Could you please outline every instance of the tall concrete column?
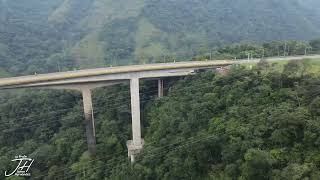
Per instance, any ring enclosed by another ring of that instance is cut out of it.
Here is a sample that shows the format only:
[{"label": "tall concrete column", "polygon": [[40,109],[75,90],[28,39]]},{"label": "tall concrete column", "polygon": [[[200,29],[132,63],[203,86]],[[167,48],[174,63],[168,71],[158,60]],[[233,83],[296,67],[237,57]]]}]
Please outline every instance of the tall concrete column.
[{"label": "tall concrete column", "polygon": [[133,143],[136,145],[140,145],[141,143],[141,133],[140,114],[140,106],[139,87],[139,79],[137,78],[133,78],[135,79],[131,79],[130,84],[131,100],[131,104],[132,122],[132,131]]},{"label": "tall concrete column", "polygon": [[142,148],[144,143],[142,138],[141,137],[141,132],[140,113],[140,106],[139,87],[139,78],[134,78],[130,80],[130,86],[131,100],[131,104],[132,124],[132,140],[131,140],[127,142],[128,152],[128,156],[131,157],[131,162],[134,162],[134,156],[140,152]]},{"label": "tall concrete column", "polygon": [[163,97],[164,93],[164,83],[163,79],[158,79],[158,98],[159,98]]},{"label": "tall concrete column", "polygon": [[93,112],[92,101],[91,91],[90,88],[83,88],[82,91],[83,100],[84,114],[85,118],[86,134],[87,139],[88,149],[90,155],[95,155],[96,151],[96,141],[95,128]]}]

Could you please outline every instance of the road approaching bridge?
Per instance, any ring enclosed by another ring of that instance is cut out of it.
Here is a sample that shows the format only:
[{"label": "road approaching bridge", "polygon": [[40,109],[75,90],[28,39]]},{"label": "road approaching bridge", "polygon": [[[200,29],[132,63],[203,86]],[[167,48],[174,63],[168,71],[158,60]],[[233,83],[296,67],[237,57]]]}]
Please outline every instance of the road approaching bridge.
[{"label": "road approaching bridge", "polygon": [[[84,113],[86,128],[86,134],[88,146],[88,150],[91,155],[96,154],[96,140],[91,93],[92,89],[122,83],[130,83],[131,104],[132,124],[132,140],[127,141],[128,153],[133,163],[135,155],[139,153],[143,148],[144,142],[141,137],[140,108],[139,85],[139,79],[154,80],[158,80],[158,95],[159,97],[163,96],[163,78],[167,77],[184,76],[199,72],[198,70],[207,69],[213,69],[227,66],[235,64],[258,62],[258,58],[253,60],[242,60],[236,61],[226,60],[204,61],[195,61],[171,63],[166,63],[138,65],[113,67],[73,71],[35,75],[7,78],[0,79],[0,89],[36,88],[55,89],[69,89],[81,91],[83,98]],[[320,58],[320,56],[304,56],[302,57],[290,57],[269,59],[267,60],[274,61],[296,59],[303,59],[307,58],[311,59]]]}]

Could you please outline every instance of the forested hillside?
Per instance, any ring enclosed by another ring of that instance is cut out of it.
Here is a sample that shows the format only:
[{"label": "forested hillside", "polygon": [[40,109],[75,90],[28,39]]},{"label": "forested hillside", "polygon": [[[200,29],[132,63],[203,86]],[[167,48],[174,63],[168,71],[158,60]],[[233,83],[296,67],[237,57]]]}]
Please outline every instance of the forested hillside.
[{"label": "forested hillside", "polygon": [[49,0],[30,0],[26,1],[16,0],[0,0],[0,56],[1,70],[14,74],[29,74],[78,68],[84,68],[137,63],[154,62],[167,56],[178,59],[190,59],[203,48],[213,48],[231,43],[246,41],[255,41],[260,42],[275,40],[310,40],[320,36],[320,14],[318,10],[320,6],[317,0],[304,1],[300,0],[270,0],[266,1],[258,0],[182,0],[178,1],[170,0],[157,1],[153,0]]},{"label": "forested hillside", "polygon": [[278,69],[276,64],[260,63],[251,70],[243,67],[233,67],[228,75],[224,76],[207,72],[181,79],[166,81],[166,96],[158,101],[155,97],[157,90],[155,82],[143,82],[141,93],[143,136],[146,142],[143,152],[138,156],[134,165],[130,164],[127,157],[126,142],[131,136],[131,119],[129,103],[129,90],[127,85],[117,86],[99,89],[93,93],[94,111],[96,121],[98,154],[93,160],[87,155],[83,117],[81,95],[70,91],[36,91],[16,92],[0,98],[0,122],[1,126],[0,141],[0,175],[6,170],[15,168],[10,159],[18,154],[25,154],[35,159],[32,169],[32,178],[37,179],[133,179],[242,179],[262,180],[273,179],[279,180],[320,179],[320,121],[319,74],[310,74],[310,62],[319,67],[319,63],[308,61],[294,61],[284,66],[283,70]]}]

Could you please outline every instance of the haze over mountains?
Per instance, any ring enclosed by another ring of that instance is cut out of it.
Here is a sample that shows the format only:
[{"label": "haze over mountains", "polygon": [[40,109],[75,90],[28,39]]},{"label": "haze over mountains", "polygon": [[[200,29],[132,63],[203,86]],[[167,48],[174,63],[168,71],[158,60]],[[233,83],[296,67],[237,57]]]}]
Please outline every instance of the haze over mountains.
[{"label": "haze over mountains", "polygon": [[40,0],[0,0],[0,61],[2,70],[15,74],[52,71],[57,70],[58,66],[67,69],[71,67],[87,68],[108,65],[118,65],[149,62],[165,55],[170,55],[182,58],[187,58],[195,54],[199,48],[220,46],[230,43],[245,41],[268,41],[282,39],[309,40],[320,36],[320,2],[316,0],[231,0],[131,0],[50,0],[46,1]]}]

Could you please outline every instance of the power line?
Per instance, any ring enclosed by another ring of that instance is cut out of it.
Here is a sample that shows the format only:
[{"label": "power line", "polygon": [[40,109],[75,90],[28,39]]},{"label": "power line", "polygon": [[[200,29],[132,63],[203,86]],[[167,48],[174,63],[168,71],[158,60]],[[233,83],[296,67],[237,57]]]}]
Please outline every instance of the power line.
[{"label": "power line", "polygon": [[[130,103],[130,97],[123,97],[119,99],[114,99],[110,101],[111,100],[105,100],[109,103],[106,107],[108,107],[118,105],[123,105],[124,101],[126,103]],[[58,111],[63,111],[75,109],[78,106],[73,106],[75,107],[64,109],[51,111],[46,113],[56,113]],[[149,90],[147,91],[140,91],[140,94],[149,93],[153,93],[159,91],[157,90]],[[22,117],[19,119],[29,119],[35,117],[40,117],[37,115],[33,115],[29,116]],[[141,102],[147,102],[143,100],[146,100],[147,98],[147,97],[143,98],[140,98]],[[12,123],[12,121],[8,121],[6,122],[2,121],[2,123]],[[112,94],[111,96],[107,96],[107,98],[105,99],[109,99],[113,97]],[[164,90],[167,90],[171,88],[172,87],[165,87]],[[121,103],[113,103],[117,101],[121,101]],[[99,109],[98,111],[94,111],[94,113],[100,112]],[[129,90],[126,90],[122,92],[129,92]],[[211,84],[209,83],[204,83],[207,84]],[[152,87],[156,87],[157,85],[156,86],[152,86]],[[83,112],[83,109],[80,110]],[[14,117],[12,118],[16,118],[18,117]],[[28,122],[32,122],[34,121],[30,121]],[[112,102],[112,105],[111,103],[109,102]],[[202,89],[201,87],[200,89]],[[4,112],[3,114],[5,114]],[[122,100],[123,99],[125,100]]]},{"label": "power line", "polygon": [[[158,149],[162,149],[179,143],[185,141],[183,140],[178,140],[178,141],[168,144],[164,146],[154,148],[150,150],[145,150],[152,145],[156,144],[158,142],[151,142],[145,145],[144,149],[145,149],[140,155],[142,158],[142,154],[146,154],[150,152]],[[123,152],[119,152],[114,154],[104,157],[98,158],[97,158],[90,160],[88,162],[84,162],[87,164],[96,161],[110,158],[110,157],[123,154]],[[201,138],[197,140],[204,140],[202,139],[208,138],[208,136],[198,135],[197,136],[193,136],[188,138],[188,140],[190,140],[196,138]],[[34,178],[31,179],[37,179],[41,177],[43,177],[46,175],[40,175],[42,176],[38,176]],[[68,169],[70,168],[63,168],[58,171],[63,171]],[[128,157],[125,158],[126,162],[128,161]],[[214,135],[212,136],[216,136],[218,135]],[[194,140],[192,140],[192,141],[196,141]],[[69,172],[68,174],[70,174]]]},{"label": "power line", "polygon": [[[130,101],[129,97],[126,101],[124,101],[114,104],[110,104],[104,107],[106,107],[110,110],[110,109],[114,109],[113,110],[121,107],[125,107],[130,106]],[[40,125],[43,123],[37,123],[37,124],[30,126],[25,126],[21,128],[4,129],[7,131],[11,131],[17,129],[25,129],[31,127],[38,126],[36,125]],[[140,98],[141,102],[140,100],[141,103],[146,102],[153,100],[153,99],[144,98]],[[195,88],[196,90],[210,88],[208,87],[201,87],[199,88]],[[100,112],[101,114],[102,110],[98,110],[93,112],[95,113],[95,114]],[[210,83],[204,83],[201,85],[213,85]],[[47,122],[52,122],[61,121],[59,120],[55,120],[51,121],[44,121]],[[29,121],[29,123],[32,122],[40,122],[38,121]],[[155,92],[158,90],[153,90],[155,91],[147,91],[150,92]],[[124,102],[129,104],[123,104]],[[169,88],[171,87],[167,87],[165,89]],[[73,109],[75,108],[71,108],[69,109]],[[33,116],[31,117],[35,117],[37,116]],[[56,113],[54,112],[53,112],[51,113]],[[53,117],[58,117],[56,116],[55,116]],[[105,112],[104,110],[103,112]]]},{"label": "power line", "polygon": [[[127,98],[127,100],[118,103],[112,104],[110,104],[106,106],[103,106],[110,110],[111,109],[113,110],[119,108],[119,107],[123,107],[130,106],[130,103],[131,99],[129,98]],[[43,123],[37,123],[37,124],[30,126],[25,126],[21,128],[4,129],[4,130],[9,131],[11,131],[17,129],[25,129],[31,127],[38,126],[36,125],[40,125]],[[154,99],[143,98],[140,98],[140,103],[151,101]],[[106,112],[102,110],[97,110],[93,112],[96,114],[97,113]],[[59,120],[55,120],[51,121],[39,121],[42,122],[52,122],[61,121]],[[197,90],[201,89],[210,88],[208,87],[202,87],[198,88],[194,88]],[[213,85],[210,83],[202,83],[202,85]],[[38,116],[33,116],[29,117],[23,117],[26,119],[33,117],[40,117]],[[38,121],[29,121],[29,123],[36,122],[40,122]],[[155,92],[158,90],[153,90],[155,91],[146,91],[149,92]],[[170,87],[163,88],[167,90],[168,89],[172,87]],[[70,110],[68,109],[64,109],[66,110],[60,110],[63,111]],[[13,123],[10,121],[6,122],[9,123]],[[50,113],[57,113],[54,111]],[[70,108],[70,109],[74,109],[75,108]],[[57,117],[59,116],[55,116],[53,117]],[[128,104],[123,104],[126,103]],[[5,121],[4,123],[6,123]]]},{"label": "power line", "polygon": [[[108,104],[108,105],[104,107],[107,107],[109,110],[111,106],[112,106],[111,110],[113,108],[115,109],[119,107],[120,106],[116,107],[112,107],[115,105],[127,105],[122,103],[126,102],[124,103],[129,103],[130,99],[131,98],[126,98],[126,100],[125,101],[121,101],[121,103]],[[56,113],[62,111],[66,111],[70,110],[75,109],[76,105],[75,107],[66,109],[57,110],[50,112],[46,112],[50,114],[52,113]],[[36,117],[41,117],[38,115],[33,115],[31,116],[22,117],[19,119],[28,119]],[[6,121],[8,122],[1,121],[2,124],[8,124],[13,122],[11,121]],[[143,100],[141,101],[141,102],[145,102],[147,101],[143,101],[147,99],[148,98],[139,98]],[[98,110],[96,111],[94,111],[94,113],[101,112]],[[28,121],[28,123],[32,122],[36,122],[34,121]],[[153,91],[147,91],[150,92],[156,92],[155,90]],[[83,112],[82,108],[81,111]],[[111,101],[106,101],[109,102]],[[35,121],[38,122],[40,121]],[[56,115],[55,117],[57,117]]]},{"label": "power line", "polygon": [[[153,149],[145,151],[144,151],[139,155],[142,156],[142,154],[146,154],[153,151],[158,149],[162,149],[179,143],[183,142],[183,140],[180,140],[166,145],[165,146],[157,147]],[[123,152],[119,152],[111,155],[106,156],[108,157],[96,158],[91,160],[87,162],[84,162],[87,164],[96,161],[106,159],[110,157],[123,154]],[[196,138],[200,138],[200,141],[208,137],[204,136],[203,138],[203,135],[197,135],[199,136],[195,136],[188,138],[191,141],[190,142],[195,141],[190,139]],[[76,173],[75,175],[67,176],[64,175],[72,174],[73,173],[68,173],[63,175],[65,179],[65,177],[72,177],[79,174],[80,173]],[[156,142],[150,142],[152,143],[148,143],[145,147],[147,147],[151,145],[158,143]],[[89,170],[95,169],[100,167],[102,166],[98,166],[98,167],[91,168],[89,167],[84,169],[91,169]],[[70,168],[65,168],[63,169],[58,170],[61,171],[69,169]],[[114,161],[113,163],[108,163],[104,165],[106,165],[115,164]],[[46,175],[42,175],[42,176],[35,177],[35,179],[45,176]],[[128,158],[127,156],[124,160],[127,162],[128,162]],[[117,161],[116,163],[118,163]]]},{"label": "power line", "polygon": [[[31,110],[27,108],[23,108],[22,111],[21,111],[17,113],[22,113],[30,111]],[[122,90],[119,92],[124,93],[129,93],[130,91],[130,89],[125,89],[127,90]],[[151,85],[153,86],[148,86],[149,89],[150,87],[153,88],[157,87],[157,85]],[[140,93],[139,91],[140,95],[146,92],[150,92],[148,91],[140,91]],[[114,97],[114,95],[110,95],[106,97],[109,98],[107,99]],[[0,113],[0,115],[3,115],[8,113]],[[80,91],[77,93],[81,93]],[[125,85],[120,85],[123,86]],[[44,109],[47,110],[49,109]],[[63,110],[62,108],[61,110]],[[56,111],[55,109],[54,111]]]},{"label": "power line", "polygon": [[[213,135],[200,137],[200,139],[193,139],[198,137],[195,137],[197,136],[188,138],[190,140],[184,141],[180,141],[168,144],[168,145],[163,146],[159,147],[139,153],[138,157],[136,160],[136,162],[142,159],[143,158],[147,158],[155,156],[158,156],[171,151],[174,151],[181,148],[189,146],[195,143],[198,143],[204,140],[208,140],[219,135],[215,134]],[[114,162],[112,163],[107,163],[100,166],[86,168],[87,170],[91,170],[98,169],[107,165],[116,164],[117,164],[120,162]],[[125,159],[127,160],[123,163],[120,163],[121,164],[114,168],[108,168],[104,170],[112,170],[119,167],[120,166],[121,167],[127,164],[128,164],[128,158]],[[65,178],[69,178],[80,174],[82,173],[74,173],[73,175],[65,176]],[[175,144],[182,143],[180,142],[184,143],[182,145],[178,145],[175,147],[169,147]],[[153,151],[157,151],[159,148],[160,150],[161,151],[157,153],[153,153]],[[167,148],[168,146],[169,148],[165,150],[161,150]],[[67,174],[71,174],[73,173],[69,173]]]},{"label": "power line", "polygon": [[[202,88],[196,88],[199,89],[204,89]],[[205,83],[208,84],[212,84],[210,83]],[[210,87],[206,87],[204,88],[208,88]],[[151,100],[146,100],[149,101]]]}]

